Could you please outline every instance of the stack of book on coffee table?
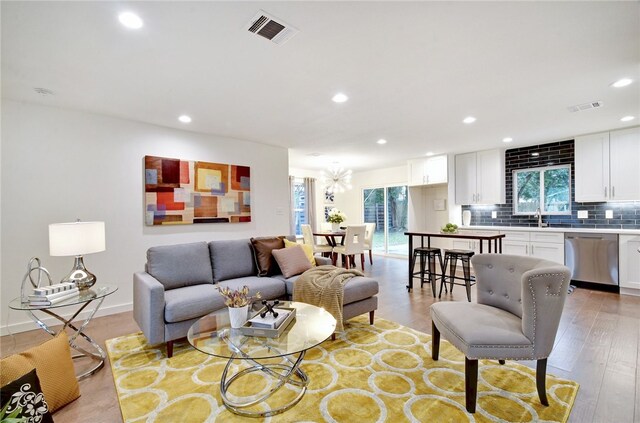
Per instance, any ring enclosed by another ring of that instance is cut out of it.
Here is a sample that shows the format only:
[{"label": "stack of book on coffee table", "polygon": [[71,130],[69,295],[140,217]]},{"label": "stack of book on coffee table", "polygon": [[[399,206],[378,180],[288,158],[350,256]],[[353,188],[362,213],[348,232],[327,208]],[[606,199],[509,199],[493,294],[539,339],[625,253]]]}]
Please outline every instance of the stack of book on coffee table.
[{"label": "stack of book on coffee table", "polygon": [[28,296],[30,306],[50,306],[74,297],[78,295],[79,289],[74,283],[61,283],[59,284],[51,285],[44,287],[35,288],[33,294]]},{"label": "stack of book on coffee table", "polygon": [[240,332],[249,336],[259,336],[275,338],[281,335],[295,318],[295,308],[283,307],[272,309],[278,314],[276,318],[272,313],[267,313],[264,317],[260,317],[262,313],[266,312],[266,308],[263,308],[260,312],[250,319],[240,328]]}]

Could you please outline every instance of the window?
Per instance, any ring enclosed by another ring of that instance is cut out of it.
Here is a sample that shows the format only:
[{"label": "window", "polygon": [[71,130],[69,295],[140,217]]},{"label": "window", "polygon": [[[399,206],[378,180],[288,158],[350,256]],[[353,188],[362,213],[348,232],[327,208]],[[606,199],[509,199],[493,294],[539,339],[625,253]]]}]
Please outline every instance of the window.
[{"label": "window", "polygon": [[295,235],[302,235],[300,224],[308,224],[308,217],[306,211],[306,193],[304,181],[296,179],[294,182],[293,191],[294,223],[295,221]]},{"label": "window", "polygon": [[518,170],[513,170],[513,206],[515,215],[534,215],[539,208],[542,214],[562,215],[571,213],[570,177],[571,171],[571,165],[549,167]]}]

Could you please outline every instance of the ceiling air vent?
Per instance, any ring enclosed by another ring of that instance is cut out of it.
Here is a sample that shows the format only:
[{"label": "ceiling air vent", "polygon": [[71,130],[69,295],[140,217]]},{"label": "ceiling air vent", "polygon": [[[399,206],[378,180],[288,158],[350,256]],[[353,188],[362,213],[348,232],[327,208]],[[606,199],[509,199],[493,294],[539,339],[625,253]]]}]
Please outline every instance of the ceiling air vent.
[{"label": "ceiling air vent", "polygon": [[248,31],[261,36],[279,45],[283,44],[295,35],[299,31],[296,28],[286,23],[280,19],[276,18],[261,10],[250,21],[246,27]]},{"label": "ceiling air vent", "polygon": [[601,101],[596,101],[594,102],[584,103],[582,104],[571,106],[567,108],[570,112],[575,112],[582,111],[595,108],[599,108],[603,106],[603,102]]}]

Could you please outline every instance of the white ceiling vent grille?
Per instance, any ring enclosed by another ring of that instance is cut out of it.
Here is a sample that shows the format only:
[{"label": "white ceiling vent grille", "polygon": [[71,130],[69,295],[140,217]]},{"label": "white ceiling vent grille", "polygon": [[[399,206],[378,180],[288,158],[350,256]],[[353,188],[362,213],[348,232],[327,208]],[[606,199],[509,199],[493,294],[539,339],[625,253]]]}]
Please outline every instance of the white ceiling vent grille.
[{"label": "white ceiling vent grille", "polygon": [[246,27],[248,31],[261,36],[279,45],[281,45],[287,41],[300,31],[296,28],[286,23],[280,19],[272,16],[262,10],[260,10],[249,22]]},{"label": "white ceiling vent grille", "polygon": [[567,108],[570,112],[575,112],[582,111],[595,108],[599,108],[603,106],[603,102],[601,101],[596,101],[594,102],[584,103],[582,104],[571,106]]}]

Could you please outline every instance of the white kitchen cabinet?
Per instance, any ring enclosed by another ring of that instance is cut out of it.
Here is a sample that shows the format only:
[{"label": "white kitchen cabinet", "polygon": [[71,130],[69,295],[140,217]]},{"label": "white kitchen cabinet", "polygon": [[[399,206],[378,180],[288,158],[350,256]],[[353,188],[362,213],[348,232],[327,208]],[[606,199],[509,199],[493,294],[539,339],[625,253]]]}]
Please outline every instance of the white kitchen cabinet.
[{"label": "white kitchen cabinet", "polygon": [[506,235],[503,241],[503,254],[509,254],[530,256],[553,261],[560,264],[564,264],[564,233],[559,232],[523,231],[500,231]]},{"label": "white kitchen cabinet", "polygon": [[640,247],[640,235],[619,235],[619,280],[621,293],[636,295],[640,295],[640,252],[637,251]]},{"label": "white kitchen cabinet", "polygon": [[420,159],[408,160],[408,176],[409,186],[433,185],[436,184],[446,183],[448,179],[447,162],[447,155],[443,155]]},{"label": "white kitchen cabinet", "polygon": [[575,201],[582,202],[623,201],[640,200],[640,149],[640,127],[628,129],[575,137]]},{"label": "white kitchen cabinet", "polygon": [[470,153],[455,155],[455,198],[456,204],[501,204],[505,202],[504,159],[503,151],[499,149]]}]

